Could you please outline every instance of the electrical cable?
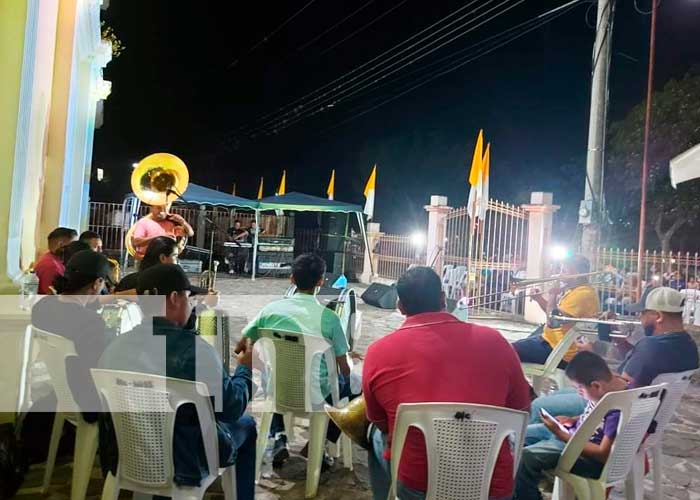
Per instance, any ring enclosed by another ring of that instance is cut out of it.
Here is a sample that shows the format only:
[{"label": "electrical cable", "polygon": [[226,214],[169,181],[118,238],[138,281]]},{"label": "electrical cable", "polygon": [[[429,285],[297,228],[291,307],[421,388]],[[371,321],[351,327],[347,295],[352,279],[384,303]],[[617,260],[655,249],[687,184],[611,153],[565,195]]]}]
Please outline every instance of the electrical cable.
[{"label": "electrical cable", "polygon": [[302,8],[297,11],[290,17],[285,20],[285,21],[255,44],[244,54],[238,57],[234,60],[228,65],[228,69],[235,67],[243,57],[246,57],[256,50],[260,46],[267,42],[273,37],[283,28],[299,15],[317,0],[311,0],[302,7]]},{"label": "electrical cable", "polygon": [[[267,113],[256,119],[252,122],[258,122],[275,115],[280,114],[285,110],[291,108],[298,107],[300,103],[319,92],[324,90],[356,72],[382,58],[393,51],[408,43],[412,40],[422,35],[426,32],[469,7],[477,1],[474,0],[468,4],[463,6],[432,24],[426,28],[387,50],[372,59],[349,71],[326,84],[296,99],[274,111]],[[234,131],[239,131],[246,128],[249,128],[248,124],[244,124]],[[423,38],[428,38],[433,35],[429,35]]]},{"label": "electrical cable", "polygon": [[[653,7],[648,11],[644,11],[639,8],[638,4],[638,0],[634,0],[633,4],[635,9],[639,14],[644,15],[649,15],[653,12]],[[656,3],[656,8],[658,9],[661,3],[661,0],[657,0]],[[654,0],[652,0],[652,5],[653,3]]]},{"label": "electrical cable", "polygon": [[307,47],[311,45],[330,32],[336,28],[374,2],[376,0],[370,0],[364,4],[327,29],[312,39],[302,45],[296,48],[296,52],[302,51]]},{"label": "electrical cable", "polygon": [[[424,50],[434,44],[462,29],[469,24],[505,5],[512,0],[503,0],[503,2],[480,14],[464,24],[443,35],[425,46],[419,48],[412,54],[408,54],[380,71],[384,72],[407,60],[408,62],[380,76],[374,75],[369,75],[347,88],[341,89],[339,93],[332,97],[323,99],[325,94],[311,102],[325,101],[315,105],[315,109],[303,110],[291,118],[281,117],[277,120],[270,120],[264,125],[255,130],[250,134],[265,133],[282,130],[304,119],[317,114],[335,105],[343,100],[341,96],[369,81],[370,86],[407,66],[416,62],[448,44],[487,23],[524,2],[526,0],[517,0],[509,6],[485,20],[456,35],[444,42],[417,56],[415,54]],[[364,73],[368,73],[375,68],[371,68]],[[349,83],[360,76],[351,79]]]},{"label": "electrical cable", "polygon": [[[513,41],[518,39],[537,28],[554,20],[557,17],[552,18],[542,22],[541,25],[536,26],[515,35],[502,42],[497,44],[490,48],[468,58],[451,67],[431,76],[416,84],[369,108],[348,118],[321,132],[324,133],[328,131],[339,127],[346,123],[366,114],[432,81],[438,78],[454,71],[473,61]],[[573,0],[566,5],[574,5],[582,0]]]}]

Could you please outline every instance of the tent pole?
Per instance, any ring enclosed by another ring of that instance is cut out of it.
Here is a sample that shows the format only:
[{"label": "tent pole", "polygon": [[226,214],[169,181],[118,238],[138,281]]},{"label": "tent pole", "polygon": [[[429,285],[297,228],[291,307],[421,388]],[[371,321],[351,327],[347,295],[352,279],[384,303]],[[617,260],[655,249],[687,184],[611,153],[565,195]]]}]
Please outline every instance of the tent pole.
[{"label": "tent pole", "polygon": [[350,220],[349,214],[346,214],[346,221],[343,242],[343,246],[342,267],[341,274],[345,274],[346,266],[346,248],[348,236],[349,222],[349,218]]},{"label": "tent pole", "polygon": [[367,234],[361,212],[356,212],[357,217],[365,245],[366,251],[369,255],[370,269],[372,278],[375,274],[372,256],[372,251],[370,247]]},{"label": "tent pole", "polygon": [[255,215],[256,229],[253,246],[253,259],[251,271],[251,280],[255,282],[256,274],[257,262],[257,258],[258,242],[260,230],[259,217],[259,211],[257,208],[255,211]]}]

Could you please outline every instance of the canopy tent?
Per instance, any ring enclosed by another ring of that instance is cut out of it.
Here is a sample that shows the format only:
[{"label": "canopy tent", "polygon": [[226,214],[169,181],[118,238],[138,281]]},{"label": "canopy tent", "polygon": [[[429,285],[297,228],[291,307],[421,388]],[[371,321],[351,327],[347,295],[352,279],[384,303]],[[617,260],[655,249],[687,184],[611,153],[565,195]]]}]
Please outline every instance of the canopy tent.
[{"label": "canopy tent", "polygon": [[675,157],[670,162],[670,172],[671,184],[675,189],[679,183],[695,179],[700,177],[700,144],[699,144]]},{"label": "canopy tent", "polygon": [[208,188],[192,183],[190,183],[181,198],[174,200],[174,203],[193,203],[202,205],[206,205],[249,208],[254,210],[258,209],[259,203],[255,200],[251,200]]},{"label": "canopy tent", "polygon": [[[296,192],[291,192],[284,195],[279,195],[267,197],[260,200],[256,212],[256,223],[258,223],[259,215],[261,211],[274,210],[305,211],[345,213],[355,213],[358,221],[365,245],[366,251],[369,251],[369,246],[362,215],[363,211],[363,206],[337,201]],[[252,279],[255,279],[257,256],[258,238],[259,232],[256,231],[253,252]]]},{"label": "canopy tent", "polygon": [[311,211],[322,212],[362,213],[363,209],[361,206],[353,204],[337,201],[296,192],[291,192],[284,195],[276,196],[270,196],[259,200],[259,210],[270,210]]}]

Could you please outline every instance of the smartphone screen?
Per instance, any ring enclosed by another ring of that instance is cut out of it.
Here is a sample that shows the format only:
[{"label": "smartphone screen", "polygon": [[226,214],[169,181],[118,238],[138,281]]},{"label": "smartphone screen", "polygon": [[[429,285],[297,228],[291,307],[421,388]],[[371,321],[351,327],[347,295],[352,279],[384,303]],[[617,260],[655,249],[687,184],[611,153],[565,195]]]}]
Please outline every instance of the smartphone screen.
[{"label": "smartphone screen", "polygon": [[553,416],[546,410],[543,408],[541,408],[540,411],[542,417],[547,419],[555,423],[559,428],[560,429],[565,432],[568,433],[570,432],[568,428],[566,427],[561,423]]}]

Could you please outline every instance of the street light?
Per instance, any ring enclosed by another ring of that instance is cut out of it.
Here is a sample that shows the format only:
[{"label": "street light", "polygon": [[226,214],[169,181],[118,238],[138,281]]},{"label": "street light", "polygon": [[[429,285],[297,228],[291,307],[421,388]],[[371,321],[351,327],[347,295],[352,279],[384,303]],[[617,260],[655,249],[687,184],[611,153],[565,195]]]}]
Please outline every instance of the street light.
[{"label": "street light", "polygon": [[410,237],[411,244],[415,247],[417,248],[421,248],[425,245],[426,239],[424,233],[417,231],[413,233],[412,233]]},{"label": "street light", "polygon": [[138,167],[138,163],[134,162],[136,163],[132,163],[132,168],[134,169]]}]

